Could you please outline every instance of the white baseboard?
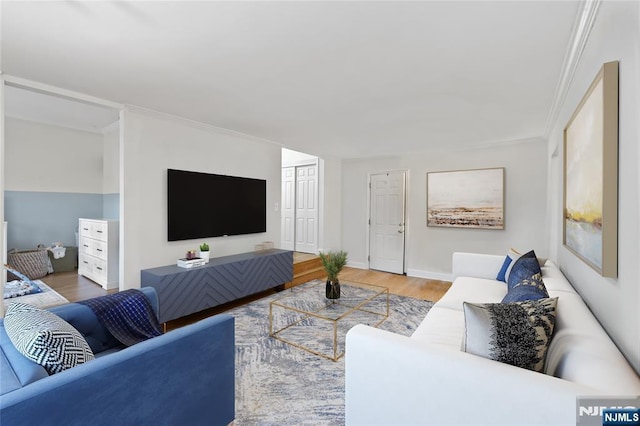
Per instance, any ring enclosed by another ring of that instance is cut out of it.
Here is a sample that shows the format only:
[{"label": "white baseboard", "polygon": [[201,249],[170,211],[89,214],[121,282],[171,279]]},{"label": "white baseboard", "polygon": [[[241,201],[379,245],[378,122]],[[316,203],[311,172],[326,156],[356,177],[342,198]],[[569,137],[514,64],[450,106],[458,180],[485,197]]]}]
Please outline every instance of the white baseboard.
[{"label": "white baseboard", "polygon": [[[406,273],[407,276],[421,278],[443,281],[452,281],[452,276],[451,274],[428,271],[416,269],[408,269]],[[370,269],[368,263],[366,262],[348,261],[346,266],[358,269],[366,270]]]},{"label": "white baseboard", "polygon": [[369,267],[367,263],[363,262],[359,262],[347,261],[347,265],[346,266],[354,268],[367,270]]},{"label": "white baseboard", "polygon": [[436,272],[428,271],[413,269],[407,269],[407,276],[422,278],[443,281],[452,281],[452,275],[450,274]]}]

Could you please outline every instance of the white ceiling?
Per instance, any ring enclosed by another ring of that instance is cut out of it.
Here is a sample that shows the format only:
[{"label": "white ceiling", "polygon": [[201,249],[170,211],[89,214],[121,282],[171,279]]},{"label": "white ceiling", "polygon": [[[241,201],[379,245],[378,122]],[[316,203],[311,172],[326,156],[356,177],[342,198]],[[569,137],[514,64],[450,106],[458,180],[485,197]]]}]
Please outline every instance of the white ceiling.
[{"label": "white ceiling", "polygon": [[96,133],[101,133],[110,129],[113,124],[119,120],[119,111],[113,109],[80,102],[31,90],[7,86],[5,90],[5,115],[9,117],[38,122]]},{"label": "white ceiling", "polygon": [[2,0],[2,70],[7,74],[121,103],[140,106],[278,142],[290,148],[323,156],[330,154],[345,158],[393,154],[398,151],[463,147],[543,137],[554,99],[574,21],[582,3],[575,1],[545,1],[311,2],[170,2],[15,2]]}]

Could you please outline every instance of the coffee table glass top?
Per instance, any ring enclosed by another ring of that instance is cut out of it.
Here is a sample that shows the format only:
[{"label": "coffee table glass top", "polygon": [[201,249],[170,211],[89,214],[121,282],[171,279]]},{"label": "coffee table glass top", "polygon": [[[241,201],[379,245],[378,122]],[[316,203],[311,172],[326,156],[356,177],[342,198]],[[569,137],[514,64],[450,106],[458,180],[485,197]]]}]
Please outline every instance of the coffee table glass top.
[{"label": "coffee table glass top", "polygon": [[315,283],[308,283],[284,292],[282,296],[270,303],[270,335],[277,339],[315,354],[336,361],[344,355],[344,341],[346,333],[350,328],[358,324],[364,324],[376,327],[389,316],[389,303],[388,288],[374,285],[341,281],[341,295],[339,299],[332,300],[325,298],[325,282],[319,281]]}]

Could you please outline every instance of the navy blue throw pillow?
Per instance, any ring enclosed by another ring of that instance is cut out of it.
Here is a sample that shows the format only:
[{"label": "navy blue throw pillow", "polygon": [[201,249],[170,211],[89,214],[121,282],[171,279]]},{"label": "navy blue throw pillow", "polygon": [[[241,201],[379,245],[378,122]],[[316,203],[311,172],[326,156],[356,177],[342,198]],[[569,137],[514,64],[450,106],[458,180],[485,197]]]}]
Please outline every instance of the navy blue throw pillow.
[{"label": "navy blue throw pillow", "polygon": [[504,282],[506,281],[505,277],[506,273],[507,270],[512,261],[512,259],[508,256],[507,255],[502,266],[496,278],[498,280]]},{"label": "navy blue throw pillow", "polygon": [[511,248],[508,252],[507,256],[506,256],[502,266],[496,278],[498,280],[506,283],[507,279],[507,272],[509,271],[509,267],[513,261],[518,259],[521,255],[517,251]]},{"label": "navy blue throw pillow", "polygon": [[531,250],[516,260],[515,261],[507,280],[507,283],[509,291],[519,283],[525,280],[530,280],[537,274],[542,275],[540,267],[534,251]]},{"label": "navy blue throw pillow", "polygon": [[513,288],[509,289],[502,301],[502,303],[506,303],[519,302],[549,298],[549,296],[541,276],[541,274],[536,274],[529,279],[526,279],[516,284]]}]

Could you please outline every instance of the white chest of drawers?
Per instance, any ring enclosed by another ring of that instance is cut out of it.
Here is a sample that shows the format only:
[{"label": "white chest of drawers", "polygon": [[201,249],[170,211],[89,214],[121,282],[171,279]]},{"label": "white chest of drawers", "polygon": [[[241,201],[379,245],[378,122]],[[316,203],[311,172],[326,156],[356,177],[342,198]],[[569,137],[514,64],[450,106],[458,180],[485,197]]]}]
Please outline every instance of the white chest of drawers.
[{"label": "white chest of drawers", "polygon": [[110,220],[103,220],[87,219],[81,218],[79,221],[78,273],[101,285],[105,289],[109,289],[118,288],[119,270],[119,225],[118,221]]}]

